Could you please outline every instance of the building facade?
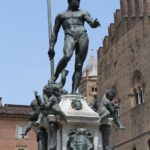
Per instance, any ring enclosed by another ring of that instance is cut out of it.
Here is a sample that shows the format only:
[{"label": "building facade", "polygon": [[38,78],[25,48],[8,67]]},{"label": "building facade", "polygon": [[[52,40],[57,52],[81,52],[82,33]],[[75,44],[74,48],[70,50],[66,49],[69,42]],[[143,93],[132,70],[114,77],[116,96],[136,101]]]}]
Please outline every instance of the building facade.
[{"label": "building facade", "polygon": [[88,64],[84,70],[83,72],[82,79],[79,86],[79,93],[86,97],[87,97],[88,103],[89,105],[93,100],[95,95],[97,98],[97,62],[93,54],[91,53],[90,59]]},{"label": "building facade", "polygon": [[114,17],[114,23],[110,24],[108,32],[108,36],[105,37],[103,43],[103,47],[100,47],[98,51],[98,98],[100,99],[103,95],[106,89],[110,88],[114,88],[117,92],[118,103],[120,104],[120,111],[119,113],[122,121],[127,129],[124,131],[119,131],[113,126],[111,133],[111,142],[113,150],[150,150],[150,81],[149,77],[150,73],[150,0],[120,0],[121,8],[116,11]]},{"label": "building facade", "polygon": [[0,111],[0,149],[7,150],[36,150],[37,148],[36,136],[32,129],[26,137],[22,138],[21,134],[24,126],[27,125],[28,121],[29,115],[32,111],[30,107],[29,106],[19,105],[15,105],[5,104],[3,107],[1,104]]}]

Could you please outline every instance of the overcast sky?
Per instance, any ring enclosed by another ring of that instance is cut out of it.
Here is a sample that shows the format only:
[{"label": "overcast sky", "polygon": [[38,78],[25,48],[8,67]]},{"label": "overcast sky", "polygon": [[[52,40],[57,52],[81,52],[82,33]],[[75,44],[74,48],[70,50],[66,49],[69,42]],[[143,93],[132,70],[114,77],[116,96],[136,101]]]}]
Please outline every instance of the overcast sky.
[{"label": "overcast sky", "polygon": [[[42,95],[42,88],[47,82],[50,77],[50,65],[47,53],[48,49],[47,7],[47,0],[1,0],[0,3],[0,96],[3,97],[3,104],[29,104],[34,97],[33,91],[36,90]],[[93,18],[98,18],[101,24],[101,28],[91,29],[87,24],[85,25],[88,31],[90,42],[89,48],[89,52],[86,60],[84,64],[85,67],[89,59],[91,53],[91,49],[94,49],[94,55],[96,56],[97,49],[102,45],[103,38],[108,34],[108,28],[110,23],[114,22],[114,11],[120,7],[120,0],[81,0],[81,9],[88,10]],[[54,22],[54,18],[58,13],[67,9],[67,0],[52,0],[52,25]],[[55,67],[63,54],[63,42],[64,38],[63,34],[63,30],[61,29],[58,36],[58,40],[55,49],[56,53],[55,60]],[[74,56],[66,68],[69,70],[69,73],[65,87],[69,92],[71,91],[72,77],[74,66]]]}]

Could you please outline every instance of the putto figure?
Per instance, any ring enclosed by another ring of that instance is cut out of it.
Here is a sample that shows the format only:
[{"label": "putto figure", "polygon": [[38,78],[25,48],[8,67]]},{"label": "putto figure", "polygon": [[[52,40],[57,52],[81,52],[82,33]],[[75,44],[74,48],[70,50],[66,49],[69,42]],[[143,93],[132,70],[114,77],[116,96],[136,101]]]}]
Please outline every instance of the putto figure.
[{"label": "putto figure", "polygon": [[[41,108],[41,113],[39,115],[38,119],[36,123],[38,125],[42,123],[43,118],[49,114],[50,113],[51,113],[61,116],[64,120],[66,123],[67,121],[66,117],[64,113],[61,109],[59,105],[60,100],[61,96],[62,95],[67,94],[67,91],[64,90],[63,87],[64,86],[66,81],[66,77],[68,73],[68,71],[67,70],[63,70],[61,74],[62,74],[61,79],[62,80],[58,83],[54,83],[50,80],[48,80],[48,84],[45,85],[43,89],[43,97],[44,103],[42,107]],[[46,110],[49,110],[48,112],[48,114]],[[45,112],[46,111],[46,114]]]},{"label": "putto figure", "polygon": [[55,20],[55,23],[51,39],[50,44],[49,52],[48,53],[51,60],[55,56],[54,47],[57,40],[57,36],[60,28],[62,25],[65,35],[64,46],[63,53],[64,51],[64,55],[63,57],[58,64],[56,71],[54,75],[54,81],[56,81],[59,75],[65,67],[66,67],[72,56],[74,51],[75,51],[76,56],[75,61],[75,69],[72,80],[73,80],[72,87],[72,93],[75,93],[77,89],[82,76],[82,68],[87,54],[89,42],[87,31],[84,27],[84,23],[87,22],[93,29],[101,25],[97,19],[93,20],[88,12],[79,9],[80,1],[81,0],[68,0],[68,9],[64,12],[58,14]]},{"label": "putto figure", "polygon": [[103,97],[100,104],[100,114],[99,112],[100,117],[100,121],[104,121],[103,120],[108,118],[111,117],[113,118],[114,122],[119,129],[125,129],[125,128],[122,124],[118,115],[118,111],[119,105],[115,104],[113,101],[114,97],[116,96],[116,92],[112,90],[108,90]]},{"label": "putto figure", "polygon": [[36,121],[37,121],[40,114],[40,107],[42,103],[42,100],[40,96],[36,90],[35,92],[35,101],[34,99],[31,103],[31,107],[33,111],[33,112],[30,116],[28,125],[25,126],[22,134],[22,137],[26,136],[29,131],[33,128],[36,134],[37,138],[38,146],[38,150],[47,150],[47,139],[48,139],[46,131],[44,127],[40,126],[36,126]]}]

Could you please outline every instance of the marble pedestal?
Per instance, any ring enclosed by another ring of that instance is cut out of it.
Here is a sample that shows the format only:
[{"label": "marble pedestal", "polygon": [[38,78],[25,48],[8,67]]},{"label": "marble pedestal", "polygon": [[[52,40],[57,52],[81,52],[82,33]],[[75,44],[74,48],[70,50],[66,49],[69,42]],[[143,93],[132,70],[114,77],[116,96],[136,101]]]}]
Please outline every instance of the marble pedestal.
[{"label": "marble pedestal", "polygon": [[[69,140],[69,134],[74,130],[84,130],[89,133],[91,134],[93,140],[92,144],[94,145],[94,150],[102,150],[102,139],[100,129],[99,130],[100,124],[98,123],[99,115],[91,109],[88,105],[86,101],[86,98],[80,95],[65,95],[61,97],[61,101],[59,105],[60,105],[61,109],[65,114],[67,118],[68,122],[66,123],[60,118],[59,117],[55,117],[51,115],[48,116],[48,122],[54,121],[58,122],[59,126],[59,128],[57,131],[57,139],[56,137],[57,143],[57,150],[68,150],[67,148],[67,144]],[[49,137],[49,144],[51,139]],[[50,150],[50,148],[47,149]],[[81,145],[80,141],[79,142]]]}]

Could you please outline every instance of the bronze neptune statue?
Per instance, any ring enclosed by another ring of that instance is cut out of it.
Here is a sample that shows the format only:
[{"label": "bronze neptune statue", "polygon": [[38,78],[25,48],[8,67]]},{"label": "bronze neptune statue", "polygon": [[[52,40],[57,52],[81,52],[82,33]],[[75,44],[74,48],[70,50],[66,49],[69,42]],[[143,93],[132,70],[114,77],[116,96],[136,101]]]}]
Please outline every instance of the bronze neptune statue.
[{"label": "bronze neptune statue", "polygon": [[57,40],[58,33],[61,25],[63,29],[65,34],[64,47],[63,49],[64,55],[60,61],[59,62],[54,75],[54,81],[56,81],[59,75],[64,69],[66,67],[72,56],[74,51],[75,51],[76,56],[75,61],[75,69],[72,80],[73,81],[72,86],[72,93],[75,93],[77,89],[81,79],[82,75],[82,68],[87,54],[89,42],[87,31],[84,27],[84,23],[87,22],[93,29],[101,25],[97,19],[93,20],[88,12],[79,9],[80,1],[81,0],[68,0],[68,9],[65,11],[58,14],[55,20],[55,26],[54,24],[53,32],[51,38],[49,52],[48,52],[50,59],[53,59],[55,55],[54,47]]}]

